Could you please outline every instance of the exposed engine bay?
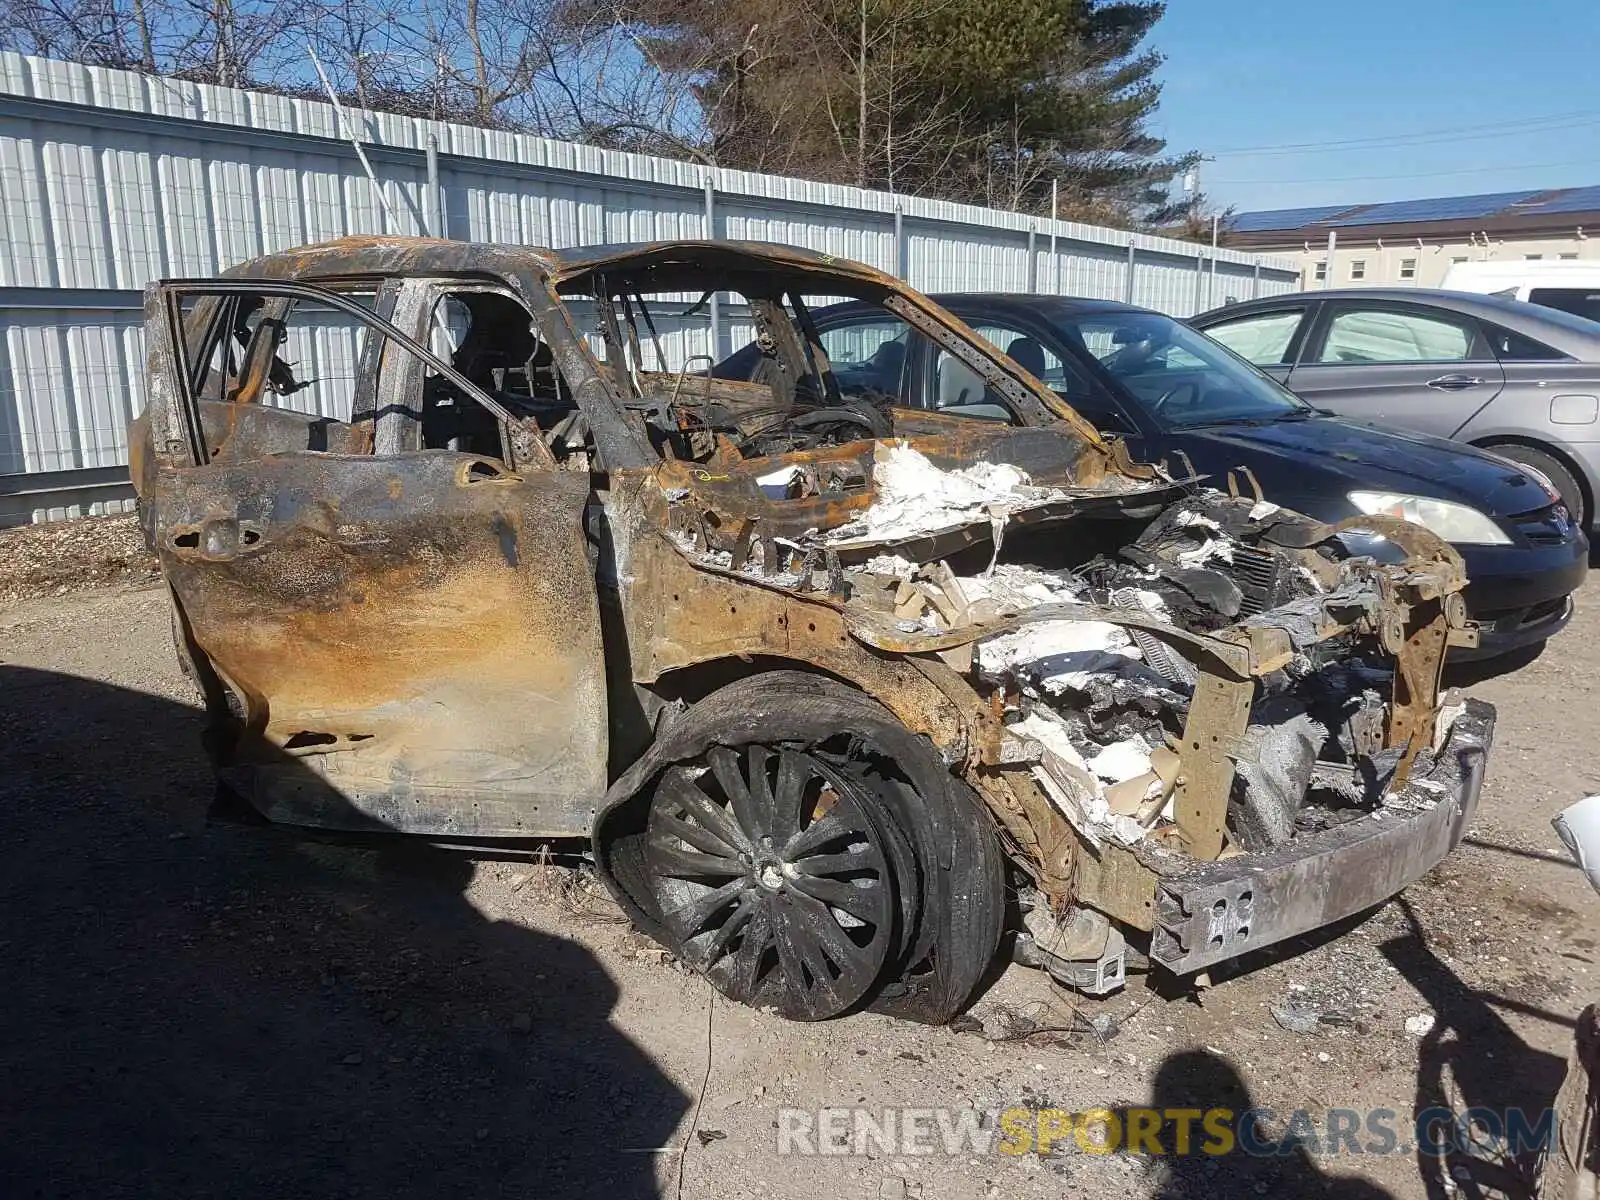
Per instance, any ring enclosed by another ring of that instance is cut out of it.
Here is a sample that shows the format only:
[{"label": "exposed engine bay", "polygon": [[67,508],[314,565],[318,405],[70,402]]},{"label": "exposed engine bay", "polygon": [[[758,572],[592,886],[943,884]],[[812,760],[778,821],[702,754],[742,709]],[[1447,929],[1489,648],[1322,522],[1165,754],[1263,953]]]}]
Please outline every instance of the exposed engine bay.
[{"label": "exposed engine bay", "polygon": [[[1037,440],[1061,435],[988,427],[981,450],[947,436],[859,443],[785,458],[686,468],[667,492],[669,537],[701,569],[811,596],[838,607],[854,637],[882,652],[931,655],[957,671],[995,721],[976,779],[1018,852],[1011,857],[1023,873],[1024,958],[1091,992],[1119,987],[1123,939],[1106,915],[1153,930],[1152,950],[1178,970],[1226,957],[1255,932],[1252,889],[1231,878],[1208,915],[1180,895],[1200,864],[1300,852],[1319,838],[1362,837],[1387,815],[1428,813],[1452,795],[1452,728],[1467,706],[1437,695],[1444,644],[1468,637],[1459,603],[1459,562],[1448,548],[1411,527],[1367,518],[1361,528],[1398,540],[1422,569],[1403,576],[1347,549],[1342,532],[1257,497],[1238,497],[1157,472],[1142,480],[1108,472],[1098,486],[1049,482],[1051,456]],[[1161,880],[1171,907],[1156,914],[1115,902],[1117,871]]]},{"label": "exposed engine bay", "polygon": [[[1201,636],[1236,624],[1289,629],[1295,652],[1264,678],[1251,706],[1229,802],[1228,839],[1245,852],[1266,850],[1296,835],[1375,811],[1390,790],[1407,747],[1384,745],[1394,672],[1375,643],[1352,630],[1318,641],[1318,615],[1326,604],[1355,603],[1369,582],[1370,560],[1351,558],[1337,538],[1303,545],[1316,523],[1271,504],[1200,487],[1157,509],[1155,516],[1104,519],[1085,536],[1039,515],[1068,498],[1063,490],[1034,486],[1026,474],[1004,463],[942,471],[908,444],[879,443],[873,476],[876,500],[858,517],[835,528],[773,542],[790,561],[771,578],[797,584],[818,566],[827,587],[912,643],[977,625],[1026,623],[971,643],[969,673],[1015,738],[1030,745],[1039,762],[1033,772],[1059,808],[1087,838],[1182,847],[1174,817],[1178,753],[1199,672],[1191,658],[1156,630],[1163,625]],[[963,522],[981,521],[988,537],[945,556],[929,557],[938,535]],[[681,545],[713,568],[733,570],[736,555],[680,525]],[[796,491],[801,467],[759,475],[764,490]],[[758,542],[740,552],[739,571],[764,574]],[[1116,543],[1127,524],[1143,525],[1131,541]]]}]

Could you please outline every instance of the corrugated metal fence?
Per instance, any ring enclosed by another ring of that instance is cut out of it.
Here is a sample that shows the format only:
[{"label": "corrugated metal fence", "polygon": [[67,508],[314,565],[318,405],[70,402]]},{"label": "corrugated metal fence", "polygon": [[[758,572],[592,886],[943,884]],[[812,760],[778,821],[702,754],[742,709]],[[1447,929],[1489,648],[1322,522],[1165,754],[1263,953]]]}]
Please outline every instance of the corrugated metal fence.
[{"label": "corrugated metal fence", "polygon": [[[365,175],[332,105],[0,53],[0,480],[0,524],[122,507],[127,421],[142,405],[140,289],[153,278],[208,275],[251,256],[349,234],[420,234],[438,230],[452,238],[560,247],[703,236],[788,242],[867,262],[923,289],[1055,292],[1127,300],[1183,316],[1223,300],[1292,291],[1299,278],[1294,263],[1176,241],[970,206],[690,164],[513,134],[381,114],[349,114],[365,144],[379,187]],[[429,186],[429,157],[435,162],[438,188]]]}]

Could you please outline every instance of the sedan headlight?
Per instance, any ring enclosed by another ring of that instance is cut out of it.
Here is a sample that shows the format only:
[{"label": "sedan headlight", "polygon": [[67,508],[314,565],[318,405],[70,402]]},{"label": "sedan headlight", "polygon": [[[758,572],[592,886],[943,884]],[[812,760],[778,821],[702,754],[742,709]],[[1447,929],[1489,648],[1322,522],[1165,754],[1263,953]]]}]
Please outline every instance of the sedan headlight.
[{"label": "sedan headlight", "polygon": [[1365,491],[1348,492],[1348,500],[1363,514],[1393,516],[1420,525],[1450,543],[1494,545],[1510,544],[1511,540],[1488,516],[1469,506],[1433,498],[1400,493]]}]

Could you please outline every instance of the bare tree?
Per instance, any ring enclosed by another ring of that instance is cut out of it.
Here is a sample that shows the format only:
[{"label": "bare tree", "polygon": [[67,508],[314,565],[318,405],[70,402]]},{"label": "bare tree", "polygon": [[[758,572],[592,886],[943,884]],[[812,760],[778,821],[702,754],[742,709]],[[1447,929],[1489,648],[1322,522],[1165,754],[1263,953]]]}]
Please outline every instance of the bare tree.
[{"label": "bare tree", "polygon": [[295,43],[303,22],[303,0],[142,0],[140,10],[152,31],[150,55],[159,73],[230,87],[257,86],[283,79],[286,70],[295,71],[299,53]]},{"label": "bare tree", "polygon": [[827,120],[838,160],[853,163],[853,182],[860,187],[884,186],[895,191],[909,181],[915,187],[939,176],[965,141],[961,108],[944,93],[930,93],[919,76],[910,49],[927,39],[938,18],[950,8],[954,0],[847,0],[853,10],[845,14],[839,0],[807,0],[815,30],[810,37]]},{"label": "bare tree", "polygon": [[5,24],[0,36],[6,46],[28,53],[104,66],[155,69],[153,50],[142,4],[136,0],[133,13],[125,12],[117,0],[11,0],[0,4],[0,18]]}]

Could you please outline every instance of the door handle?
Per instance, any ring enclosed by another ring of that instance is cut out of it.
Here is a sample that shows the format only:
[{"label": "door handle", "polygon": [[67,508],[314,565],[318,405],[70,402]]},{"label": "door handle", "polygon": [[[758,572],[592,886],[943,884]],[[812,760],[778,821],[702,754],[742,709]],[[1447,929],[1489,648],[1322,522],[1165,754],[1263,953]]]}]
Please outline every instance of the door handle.
[{"label": "door handle", "polygon": [[1427,381],[1426,386],[1439,390],[1452,391],[1464,390],[1481,385],[1485,381],[1480,377],[1461,374],[1447,374]]}]

